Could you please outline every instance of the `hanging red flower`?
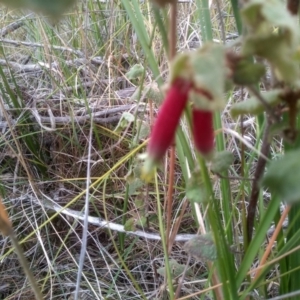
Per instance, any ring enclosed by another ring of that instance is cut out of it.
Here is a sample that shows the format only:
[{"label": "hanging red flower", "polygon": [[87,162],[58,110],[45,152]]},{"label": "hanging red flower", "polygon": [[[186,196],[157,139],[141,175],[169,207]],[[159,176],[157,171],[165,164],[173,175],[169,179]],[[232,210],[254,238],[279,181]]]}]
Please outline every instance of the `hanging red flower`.
[{"label": "hanging red flower", "polygon": [[[144,168],[144,174],[146,179],[152,172],[154,167],[162,158],[174,140],[176,129],[179,123],[180,119],[188,100],[190,90],[206,97],[206,93],[198,89],[193,88],[193,84],[186,79],[179,78],[174,79],[167,93],[158,115],[157,119],[152,130],[147,150],[147,156]],[[193,108],[193,127],[192,127],[195,145],[196,149],[204,156],[208,157],[213,152],[214,144],[213,113],[212,111]]]},{"label": "hanging red flower", "polygon": [[188,94],[190,89],[192,85],[189,81],[181,78],[176,78],[172,83],[167,93],[164,101],[160,109],[158,116],[151,133],[150,139],[147,150],[148,156],[151,161],[155,163],[159,162],[164,155],[168,148],[174,140],[175,132],[180,120],[181,115],[186,105],[188,98]]}]

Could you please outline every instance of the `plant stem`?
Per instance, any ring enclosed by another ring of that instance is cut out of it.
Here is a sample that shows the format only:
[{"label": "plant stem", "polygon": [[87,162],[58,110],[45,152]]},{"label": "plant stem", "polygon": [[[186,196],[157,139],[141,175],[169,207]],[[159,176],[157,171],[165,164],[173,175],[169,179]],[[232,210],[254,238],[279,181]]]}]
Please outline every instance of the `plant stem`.
[{"label": "plant stem", "polygon": [[265,129],[263,139],[261,150],[261,155],[258,160],[256,168],[254,175],[254,179],[252,183],[252,186],[250,199],[247,211],[247,244],[248,246],[252,238],[253,228],[258,198],[260,189],[259,186],[259,182],[262,177],[267,162],[265,158],[269,155],[270,145],[269,136],[270,120],[267,120]]},{"label": "plant stem", "polygon": [[42,300],[44,299],[39,287],[38,286],[36,281],[30,269],[26,259],[21,248],[15,235],[14,232],[11,232],[10,235],[9,234],[11,240],[19,259],[19,261],[27,277],[35,296],[36,300]]},{"label": "plant stem", "polygon": [[279,233],[282,228],[282,225],[285,220],[286,219],[291,208],[291,207],[289,204],[285,209],[280,219],[272,236],[272,237],[269,242],[265,252],[257,268],[258,270],[254,278],[254,280],[257,279],[260,274],[261,270],[261,268],[265,263],[271,251],[276,239],[277,238]]},{"label": "plant stem", "polygon": [[[167,204],[167,244],[168,254],[170,254],[172,247],[170,244],[170,238],[171,224],[173,197],[174,176],[175,160],[175,145],[173,144],[170,150],[169,163],[169,176],[168,181]],[[169,60],[172,60],[176,53],[177,31],[177,2],[175,1],[171,6],[169,25],[169,33],[170,31],[169,38]]]}]

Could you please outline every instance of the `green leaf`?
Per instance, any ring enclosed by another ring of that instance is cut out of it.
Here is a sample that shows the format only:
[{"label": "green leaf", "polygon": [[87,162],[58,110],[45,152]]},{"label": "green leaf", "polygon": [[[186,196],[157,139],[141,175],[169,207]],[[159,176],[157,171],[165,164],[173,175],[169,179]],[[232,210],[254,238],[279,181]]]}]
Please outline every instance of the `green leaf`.
[{"label": "green leaf", "polygon": [[36,12],[41,12],[51,17],[55,18],[59,17],[77,1],[75,0],[24,0],[26,1],[20,0],[0,0],[0,2],[8,6],[15,8],[24,9],[28,9],[32,10]]},{"label": "green leaf", "polygon": [[[185,269],[185,265],[181,264],[180,264],[174,259],[170,259],[169,262],[170,267],[172,275],[172,278],[174,278],[178,277],[183,274],[183,273]],[[161,276],[165,276],[166,272],[166,271],[165,267],[162,267],[157,270],[157,271]],[[193,275],[191,270],[189,268],[186,273],[187,276],[191,276]]]},{"label": "green leaf", "polygon": [[235,83],[241,85],[249,85],[258,83],[263,75],[265,74],[265,69],[264,65],[256,63],[255,65],[252,61],[244,60],[240,60],[234,67],[233,77],[232,78]]},{"label": "green leaf", "polygon": [[152,83],[142,87],[142,91],[140,86],[135,91],[130,98],[131,100],[136,101],[140,101],[141,98],[141,96],[143,101],[152,100],[158,105],[162,103],[164,96],[162,92],[159,89],[156,83]]},{"label": "green leaf", "polygon": [[127,220],[124,225],[124,230],[127,231],[135,231],[136,229],[135,224],[136,222],[134,218],[131,218]]},{"label": "green leaf", "polygon": [[128,185],[128,195],[131,196],[136,193],[139,188],[143,186],[143,184],[144,184],[142,180],[138,178],[135,178],[135,179],[129,182]]},{"label": "green leaf", "polygon": [[171,64],[170,69],[170,82],[172,83],[173,80],[179,77],[186,77],[189,79],[192,74],[192,68],[190,63],[190,59],[191,53],[187,52],[183,52],[176,55]]},{"label": "green leaf", "polygon": [[[143,182],[140,178],[141,174],[140,172],[141,172],[139,164],[135,162],[133,162],[133,163],[128,171],[128,172],[125,177],[126,181],[128,185],[128,195],[131,196],[136,193],[139,188],[143,186],[144,183]],[[136,200],[136,202],[138,198],[137,196]]]},{"label": "green leaf", "polygon": [[289,120],[287,119],[283,120],[280,120],[282,121],[275,123],[270,126],[269,135],[271,137],[281,134],[286,131],[290,128]]},{"label": "green leaf", "polygon": [[233,153],[229,151],[220,151],[222,152],[217,152],[213,158],[211,163],[211,167],[210,168],[212,172],[217,173],[221,173],[228,170],[231,164],[233,163],[234,157]]},{"label": "green leaf", "polygon": [[124,112],[122,115],[121,119],[120,119],[118,124],[114,131],[119,133],[121,132],[128,127],[130,123],[134,122],[134,115],[128,112]]},{"label": "green leaf", "polygon": [[144,67],[140,64],[136,64],[132,67],[131,67],[129,71],[125,74],[128,79],[130,80],[134,80],[139,78],[143,75],[144,71]]},{"label": "green leaf", "polygon": [[143,121],[138,119],[136,123],[137,130],[139,130],[138,138],[140,139],[144,139],[148,137],[150,133],[150,128],[149,123],[147,123]]},{"label": "green leaf", "polygon": [[[193,81],[197,90],[190,93],[191,100],[194,102],[197,108],[201,109],[214,111],[223,109],[225,105],[224,96],[225,81],[227,70],[225,62],[225,47],[211,43],[207,43],[197,51],[192,54],[190,59],[190,63],[193,69]],[[199,93],[199,91],[203,91],[205,93]]]},{"label": "green leaf", "polygon": [[147,218],[146,216],[142,216],[137,220],[136,224],[137,226],[144,227],[147,225]]},{"label": "green leaf", "polygon": [[297,19],[288,12],[284,3],[280,1],[270,0],[266,1],[262,0],[247,1],[247,3],[242,11],[242,14],[244,21],[248,26],[249,33],[242,47],[242,54],[246,56],[258,55],[267,59],[272,65],[278,79],[294,85],[300,86],[299,75],[299,69],[296,60],[297,49],[299,42],[299,27],[297,24]]},{"label": "green leaf", "polygon": [[140,141],[140,140],[144,139],[148,137],[150,133],[150,128],[149,123],[147,123],[139,119],[137,120],[136,121],[136,134],[133,139],[132,146],[136,146]]},{"label": "green leaf", "polygon": [[288,203],[294,203],[300,201],[300,186],[299,182],[300,178],[300,150],[295,150],[287,153],[281,158],[279,160],[271,162],[268,167],[267,171],[261,183],[262,186],[269,188],[271,192],[277,194],[282,200]]},{"label": "green leaf", "polygon": [[204,185],[201,185],[201,187],[198,183],[198,185],[191,186],[186,189],[186,196],[188,200],[193,202],[200,203],[204,203],[208,201],[206,190]]},{"label": "green leaf", "polygon": [[297,42],[298,38],[298,33],[297,18],[293,17],[288,11],[284,2],[276,0],[253,0],[247,2],[241,12],[242,17],[244,21],[248,26],[248,30],[250,31],[250,34],[254,34],[262,37],[269,36],[270,32],[275,34],[274,27],[278,28],[278,31],[283,31],[286,39],[292,46]]},{"label": "green leaf", "polygon": [[257,55],[267,59],[272,65],[274,69],[276,77],[280,80],[292,84],[296,85],[298,87],[300,86],[299,79],[299,70],[296,58],[296,49],[291,48],[290,44],[286,40],[285,36],[282,34],[278,35],[272,35],[268,37],[263,38],[252,36],[246,37],[242,52],[243,51],[244,55]]},{"label": "green leaf", "polygon": [[[231,107],[231,113],[232,117],[236,117],[242,114],[248,114],[257,115],[265,111],[265,107],[264,104],[255,97],[252,97],[244,101],[236,103]],[[262,96],[267,104],[270,106],[274,106],[280,103],[281,99],[280,98],[280,94],[283,92],[280,90],[274,90],[262,93]]]},{"label": "green leaf", "polygon": [[140,214],[144,214],[145,212],[145,200],[143,196],[141,197],[136,197],[136,199],[134,201],[135,206],[138,211]]},{"label": "green leaf", "polygon": [[199,203],[208,202],[208,197],[207,193],[206,188],[202,181],[201,176],[199,172],[194,172],[190,178],[189,179],[186,186],[186,196],[188,200],[194,202]]},{"label": "green leaf", "polygon": [[227,73],[227,67],[226,62],[225,49],[222,45],[218,45],[213,43],[207,43],[202,47],[196,51],[182,53],[177,55],[171,65],[170,76],[170,82],[179,77],[184,79],[188,82],[193,83],[193,89],[190,89],[189,96],[190,100],[193,101],[197,108],[204,110],[209,110],[213,111],[218,110],[222,110],[226,104],[223,96],[225,85],[225,81]]},{"label": "green leaf", "polygon": [[207,260],[211,261],[215,261],[217,258],[217,250],[211,234],[210,233],[202,235],[199,235],[191,239],[187,242],[186,242],[184,246],[184,250],[190,255],[201,261],[207,261]]}]

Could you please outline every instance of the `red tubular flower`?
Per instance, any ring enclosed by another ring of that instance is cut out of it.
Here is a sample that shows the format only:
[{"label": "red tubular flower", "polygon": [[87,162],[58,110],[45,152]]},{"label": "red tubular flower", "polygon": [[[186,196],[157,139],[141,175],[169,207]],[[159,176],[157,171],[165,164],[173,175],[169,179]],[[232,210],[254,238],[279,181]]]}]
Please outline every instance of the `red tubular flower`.
[{"label": "red tubular flower", "polygon": [[191,82],[181,78],[176,78],[172,83],[167,93],[164,101],[160,109],[158,116],[151,133],[150,140],[148,146],[147,152],[150,159],[152,163],[157,163],[163,156],[172,142],[174,138],[176,129],[180,120],[181,115],[184,109],[188,99],[188,92],[192,86]]},{"label": "red tubular flower", "polygon": [[214,147],[214,140],[213,117],[213,112],[211,111],[206,111],[194,108],[193,111],[193,133],[195,146],[198,151],[205,156],[209,156],[213,151]]}]

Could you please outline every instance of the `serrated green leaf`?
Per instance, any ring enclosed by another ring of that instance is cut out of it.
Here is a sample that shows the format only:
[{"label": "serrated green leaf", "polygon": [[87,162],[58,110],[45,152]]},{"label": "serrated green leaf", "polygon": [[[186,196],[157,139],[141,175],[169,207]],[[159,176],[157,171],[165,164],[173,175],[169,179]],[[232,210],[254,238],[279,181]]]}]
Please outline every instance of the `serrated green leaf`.
[{"label": "serrated green leaf", "polygon": [[229,151],[220,151],[222,152],[217,152],[212,160],[210,169],[211,169],[212,172],[217,173],[221,173],[228,170],[231,164],[233,163],[234,157],[233,153]]},{"label": "serrated green leaf", "polygon": [[143,75],[144,71],[144,67],[140,64],[135,64],[135,65],[131,67],[129,71],[125,74],[128,79],[130,80],[134,80],[139,78]]},{"label": "serrated green leaf", "polygon": [[[236,103],[232,106],[230,112],[232,116],[232,117],[236,117],[242,114],[248,114],[257,115],[265,111],[265,107],[261,101],[259,101],[256,97],[252,97],[244,101]],[[262,96],[267,104],[270,106],[274,106],[281,102],[280,94],[283,92],[280,90],[273,90],[266,92],[262,93]]]},{"label": "serrated green leaf", "polygon": [[284,202],[291,203],[300,202],[300,150],[295,150],[287,153],[281,158],[276,161],[272,161],[268,166],[267,171],[261,183],[262,186],[269,188],[271,192],[277,194]]},{"label": "serrated green leaf", "polygon": [[208,234],[203,235],[199,235],[191,239],[187,242],[186,242],[184,246],[184,250],[190,255],[196,258],[201,261],[207,261],[207,260],[211,261],[215,261],[217,258],[217,250],[213,240],[212,235],[208,233]]}]

